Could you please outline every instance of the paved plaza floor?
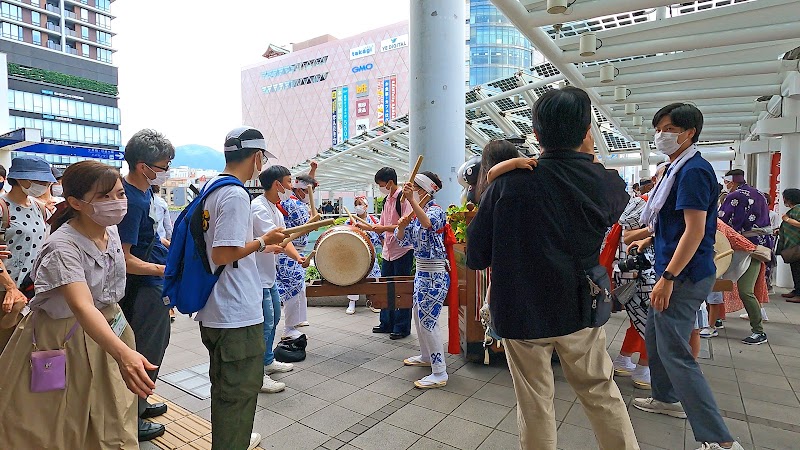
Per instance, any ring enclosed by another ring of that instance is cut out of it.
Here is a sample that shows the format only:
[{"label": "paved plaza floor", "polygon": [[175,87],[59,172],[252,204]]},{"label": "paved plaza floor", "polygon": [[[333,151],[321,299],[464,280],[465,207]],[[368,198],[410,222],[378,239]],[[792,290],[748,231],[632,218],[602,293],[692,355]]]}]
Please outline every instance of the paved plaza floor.
[{"label": "paved plaza floor", "polygon": [[[360,306],[355,315],[346,315],[343,307],[308,307],[309,327],[304,329],[308,337],[308,357],[290,373],[273,375],[288,385],[284,393],[259,395],[254,431],[263,434],[262,449],[357,449],[368,450],[417,449],[518,449],[515,397],[509,372],[503,361],[489,366],[465,362],[460,355],[448,355],[449,382],[445,388],[427,391],[414,390],[412,382],[428,373],[428,369],[403,367],[402,359],[419,353],[415,336],[392,342],[387,335],[371,334],[371,328],[378,323],[378,315]],[[746,449],[800,449],[800,307],[775,296],[766,307],[770,321],[765,325],[770,344],[751,347],[739,341],[749,334],[749,322],[739,319],[739,313],[729,314],[725,329],[710,342],[710,358],[700,361],[731,432]],[[559,366],[555,365],[555,407],[558,423],[558,448],[564,450],[597,449],[590,424]],[[628,407],[641,449],[694,449],[698,447],[686,420],[645,413]],[[160,374],[164,375],[209,362],[199,336],[198,324],[186,317],[179,317],[173,325],[171,341]],[[159,380],[156,393],[202,418],[210,419],[210,400],[200,399]],[[617,355],[628,324],[624,313],[617,313],[606,326],[610,354]],[[629,378],[616,378],[628,406],[634,396],[647,396],[648,391],[634,389]],[[147,442],[142,449],[160,448]],[[448,324],[444,315],[439,323]]]}]

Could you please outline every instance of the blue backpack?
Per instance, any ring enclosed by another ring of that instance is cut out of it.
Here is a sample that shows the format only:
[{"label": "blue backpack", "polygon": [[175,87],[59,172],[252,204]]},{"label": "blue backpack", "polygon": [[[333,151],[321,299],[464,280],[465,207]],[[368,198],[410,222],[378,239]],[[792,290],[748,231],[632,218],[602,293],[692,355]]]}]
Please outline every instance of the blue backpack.
[{"label": "blue backpack", "polygon": [[206,250],[205,232],[208,228],[209,216],[203,207],[206,197],[218,188],[233,185],[246,189],[240,180],[233,176],[225,176],[212,184],[204,186],[199,195],[181,212],[174,225],[173,234],[166,263],[163,295],[169,298],[171,307],[176,307],[182,314],[191,314],[203,309],[215,284],[226,266],[219,266],[213,273],[210,266],[210,256]]}]

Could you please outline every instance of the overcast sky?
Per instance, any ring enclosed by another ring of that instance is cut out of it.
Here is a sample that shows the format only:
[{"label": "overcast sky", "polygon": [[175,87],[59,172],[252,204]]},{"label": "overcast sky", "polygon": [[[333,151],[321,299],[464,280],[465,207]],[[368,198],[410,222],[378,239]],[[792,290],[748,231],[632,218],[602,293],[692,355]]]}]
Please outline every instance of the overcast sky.
[{"label": "overcast sky", "polygon": [[240,71],[242,67],[257,64],[269,44],[286,45],[326,34],[342,38],[407,19],[409,15],[409,0],[237,0],[213,1],[165,0],[116,0],[111,7],[111,13],[117,17],[112,23],[116,51],[113,62],[119,69],[119,80],[122,140],[124,144],[132,134],[142,128],[153,128],[165,133],[174,145],[201,144],[221,150],[226,132],[241,124]]}]

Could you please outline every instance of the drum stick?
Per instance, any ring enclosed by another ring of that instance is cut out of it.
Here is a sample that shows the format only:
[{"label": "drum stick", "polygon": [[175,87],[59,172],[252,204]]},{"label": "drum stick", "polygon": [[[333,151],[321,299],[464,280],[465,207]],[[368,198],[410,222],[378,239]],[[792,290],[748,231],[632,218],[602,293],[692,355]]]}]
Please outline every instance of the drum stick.
[{"label": "drum stick", "polygon": [[309,266],[312,259],[315,255],[316,254],[316,250],[313,250],[305,259],[304,263],[301,266],[304,268],[310,267]]},{"label": "drum stick", "polygon": [[[430,198],[430,194],[426,193],[420,200],[420,203],[419,203],[421,207],[427,203]],[[416,215],[412,212],[410,215],[412,218]]]},{"label": "drum stick", "polygon": [[309,185],[309,203],[310,209],[312,216],[317,215],[318,215],[318,213],[315,207],[314,196],[314,190],[313,185]]},{"label": "drum stick", "polygon": [[284,229],[284,232],[289,234],[300,233],[304,234],[315,230],[325,226],[332,225],[336,220],[331,218],[332,219],[327,219],[316,222],[308,223],[294,227]]},{"label": "drum stick", "polygon": [[310,218],[307,223],[310,223],[315,222],[320,220],[321,218],[320,214],[317,213],[310,217]]},{"label": "drum stick", "polygon": [[[417,174],[421,166],[423,159],[424,159],[422,155],[419,155],[411,174],[409,182],[414,182],[415,177]],[[401,193],[400,199],[401,203],[404,199],[404,195],[405,194]]]},{"label": "drum stick", "polygon": [[735,251],[731,249],[723,252],[715,256],[714,261],[719,260],[733,254],[734,252]]},{"label": "drum stick", "polygon": [[351,225],[355,225],[355,224],[357,221],[355,216],[350,212],[346,206],[342,205],[342,206],[349,218]]}]

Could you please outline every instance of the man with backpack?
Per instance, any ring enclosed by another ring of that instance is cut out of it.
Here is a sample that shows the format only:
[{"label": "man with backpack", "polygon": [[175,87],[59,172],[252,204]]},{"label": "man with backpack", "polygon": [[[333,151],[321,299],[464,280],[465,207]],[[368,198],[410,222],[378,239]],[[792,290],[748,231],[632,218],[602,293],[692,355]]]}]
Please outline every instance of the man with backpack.
[{"label": "man with backpack", "polygon": [[[255,237],[249,195],[242,182],[256,178],[272,155],[268,153],[262,133],[253,128],[241,127],[228,132],[224,146],[226,165],[224,172],[208,181],[201,192],[199,205],[193,202],[186,210],[200,212],[191,216],[192,236],[186,236],[185,215],[177,220],[171,244],[171,253],[167,269],[167,293],[179,310],[185,311],[182,295],[198,298],[197,289],[181,295],[173,294],[173,282],[199,286],[206,301],[197,311],[195,319],[200,322],[201,338],[209,353],[210,365],[212,424],[212,449],[248,450],[256,448],[262,437],[252,431],[257,399],[264,373],[263,361],[265,350],[262,302],[262,285],[255,254],[267,250],[269,245],[281,243],[287,236],[281,228],[275,228],[263,235]],[[208,266],[208,272],[201,272],[188,260],[180,261],[179,254],[197,242],[203,242],[199,250]]]},{"label": "man with backpack", "polygon": [[[155,130],[145,129],[134,134],[125,146],[124,156],[129,168],[129,173],[123,180],[128,206],[127,212],[118,228],[125,255],[127,276],[125,297],[119,303],[136,337],[136,349],[156,366],[161,366],[170,337],[170,323],[169,309],[162,294],[165,267],[168,251],[157,232],[156,210],[151,186],[164,184],[168,176],[169,166],[175,155],[174,147],[165,136]],[[143,420],[159,416],[168,411],[165,403],[149,404],[146,399],[139,398],[139,441],[149,441],[165,433],[164,425]],[[157,380],[158,373],[158,369],[147,372],[153,381]]]},{"label": "man with backpack", "polygon": [[[379,233],[384,233],[383,255],[383,263],[381,267],[381,273],[382,277],[397,276],[410,276],[414,259],[412,246],[402,247],[394,234],[399,219],[412,213],[412,208],[408,201],[401,201],[402,189],[398,189],[397,176],[396,171],[389,167],[383,167],[376,174],[374,178],[385,198],[379,224],[372,226],[359,223],[358,227]],[[373,333],[389,333],[392,340],[406,338],[411,332],[411,309],[383,309],[380,313],[380,325],[373,327]]]}]

